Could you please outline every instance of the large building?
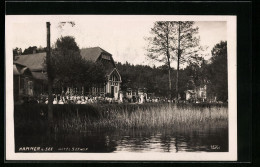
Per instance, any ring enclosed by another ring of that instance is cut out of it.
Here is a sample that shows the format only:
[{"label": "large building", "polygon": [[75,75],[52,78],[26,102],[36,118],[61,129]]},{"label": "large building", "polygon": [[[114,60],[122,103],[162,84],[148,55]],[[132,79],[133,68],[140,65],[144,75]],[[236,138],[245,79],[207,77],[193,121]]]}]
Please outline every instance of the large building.
[{"label": "large building", "polygon": [[[86,89],[82,88],[77,89],[78,93],[79,92],[86,91],[82,93],[86,93],[94,95],[106,95],[108,94],[118,100],[121,81],[121,77],[118,70],[117,69],[114,61],[112,56],[113,55],[99,47],[94,47],[92,48],[87,48],[81,49],[81,56],[86,60],[94,62],[102,62],[105,68],[106,72],[107,82],[103,85],[101,85]],[[34,82],[33,94],[37,94],[41,92],[46,92],[46,85],[47,77],[46,72],[44,68],[44,64],[46,55],[46,53],[35,53],[33,54],[25,55],[21,55],[16,57],[14,63],[14,75],[17,75],[17,69],[15,72],[15,68],[17,64],[18,64],[29,69]],[[72,89],[71,88],[66,88],[65,92]],[[17,87],[21,87],[18,83]]]}]

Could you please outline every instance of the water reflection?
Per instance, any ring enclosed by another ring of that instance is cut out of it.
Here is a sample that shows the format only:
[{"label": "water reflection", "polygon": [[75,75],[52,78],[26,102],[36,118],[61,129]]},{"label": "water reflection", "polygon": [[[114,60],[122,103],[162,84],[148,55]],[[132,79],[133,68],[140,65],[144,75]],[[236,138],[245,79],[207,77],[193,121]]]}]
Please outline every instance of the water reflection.
[{"label": "water reflection", "polygon": [[[72,133],[66,134],[62,133],[49,136],[43,133],[41,134],[26,134],[17,133],[15,137],[16,147],[16,152],[25,152],[20,148],[27,147],[51,147],[54,149],[50,152],[95,152],[99,153],[108,152],[198,152],[202,151],[211,152],[224,152],[228,151],[228,131],[227,124],[222,124],[218,126],[215,125],[191,129],[183,127],[181,129],[175,128],[164,128],[155,130],[149,129],[137,130],[139,129],[113,130],[103,129],[86,131],[76,134]],[[78,151],[74,149],[78,147]]]}]

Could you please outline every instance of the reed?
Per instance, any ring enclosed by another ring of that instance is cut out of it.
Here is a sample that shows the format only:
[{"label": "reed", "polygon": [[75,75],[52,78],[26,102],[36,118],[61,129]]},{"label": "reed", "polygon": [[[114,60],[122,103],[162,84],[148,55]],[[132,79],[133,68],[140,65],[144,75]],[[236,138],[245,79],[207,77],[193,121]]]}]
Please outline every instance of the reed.
[{"label": "reed", "polygon": [[[170,105],[166,103],[149,103],[147,104],[104,104],[82,105],[54,105],[54,112],[55,132],[62,132],[66,131],[75,132],[87,131],[93,129],[105,128],[122,130],[134,128],[137,129],[145,129],[150,128],[154,129],[171,128],[188,128],[202,127],[211,125],[215,126],[220,124],[227,127],[228,119],[228,110],[226,105],[205,104],[205,105],[190,104]],[[35,105],[16,105],[14,110],[15,126],[18,131],[25,131],[26,127],[30,129],[30,132],[34,130],[38,132],[41,130],[45,130],[47,123],[47,105],[42,104],[42,105],[37,104]]]}]

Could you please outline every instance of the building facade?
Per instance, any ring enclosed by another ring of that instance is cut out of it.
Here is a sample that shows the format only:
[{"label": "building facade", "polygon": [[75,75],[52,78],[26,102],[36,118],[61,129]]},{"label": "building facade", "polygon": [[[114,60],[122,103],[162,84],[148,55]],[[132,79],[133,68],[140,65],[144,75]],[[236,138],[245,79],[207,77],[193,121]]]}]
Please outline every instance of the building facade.
[{"label": "building facade", "polygon": [[194,102],[198,101],[205,102],[207,99],[207,86],[205,85],[203,86],[201,86],[193,90],[189,90],[185,91],[186,99],[188,101],[196,101]]},{"label": "building facade", "polygon": [[94,48],[89,48],[81,49],[81,56],[86,60],[94,62],[101,62],[105,68],[107,81],[104,85],[98,85],[94,87],[90,88],[88,94],[106,96],[111,97],[117,99],[115,100],[119,99],[119,94],[121,82],[122,82],[120,73],[119,72],[116,67],[114,60],[111,54],[108,52],[99,47],[92,47]]},{"label": "building facade", "polygon": [[[107,80],[105,84],[97,85],[91,88],[64,88],[66,92],[71,91],[79,93],[80,92],[84,94],[99,95],[104,95],[104,96],[108,95],[113,98],[118,99],[119,95],[121,81],[121,77],[119,72],[116,67],[115,63],[111,54],[99,47],[95,47],[91,48],[87,48],[81,49],[80,53],[82,57],[86,60],[94,62],[100,62],[104,65],[106,72],[106,76]],[[39,93],[47,92],[47,76],[46,71],[44,67],[45,57],[46,59],[46,53],[34,53],[36,54],[22,55],[16,56],[14,61],[14,65],[18,64],[30,70],[32,81],[32,95],[41,94]],[[18,74],[14,66],[14,76],[17,76]],[[23,75],[22,73],[18,75]]]}]

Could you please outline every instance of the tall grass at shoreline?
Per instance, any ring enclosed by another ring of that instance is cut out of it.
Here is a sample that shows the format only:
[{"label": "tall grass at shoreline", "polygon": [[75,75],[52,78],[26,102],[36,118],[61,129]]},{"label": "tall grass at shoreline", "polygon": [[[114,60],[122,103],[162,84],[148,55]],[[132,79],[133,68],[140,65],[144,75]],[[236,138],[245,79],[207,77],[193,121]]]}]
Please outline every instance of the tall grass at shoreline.
[{"label": "tall grass at shoreline", "polygon": [[[162,104],[151,104],[144,104],[140,105],[134,104],[105,104],[97,105],[99,104],[89,105],[54,105],[54,113],[55,131],[58,132],[68,131],[75,132],[87,131],[93,129],[105,128],[121,130],[134,128],[136,129],[159,128],[166,128],[181,127],[190,128],[208,126],[209,124],[213,125],[224,124],[227,126],[228,118],[228,110],[226,105],[208,105],[204,106],[200,105],[189,105],[185,104],[181,105],[170,105],[166,103]],[[15,127],[18,129],[23,129],[27,127],[33,128],[37,131],[43,127],[46,127],[47,123],[47,105],[20,105],[15,107],[15,112],[14,116],[15,120]]]}]

